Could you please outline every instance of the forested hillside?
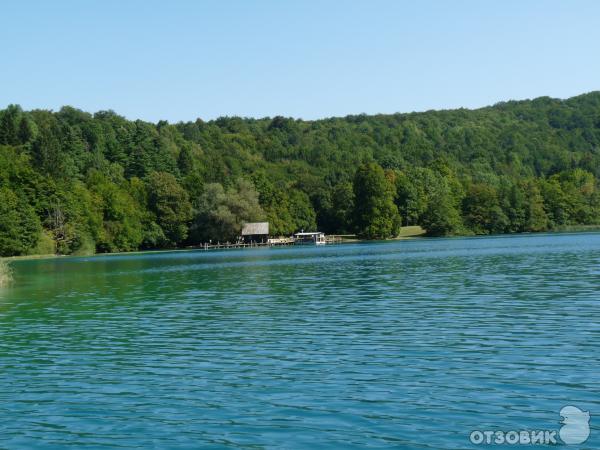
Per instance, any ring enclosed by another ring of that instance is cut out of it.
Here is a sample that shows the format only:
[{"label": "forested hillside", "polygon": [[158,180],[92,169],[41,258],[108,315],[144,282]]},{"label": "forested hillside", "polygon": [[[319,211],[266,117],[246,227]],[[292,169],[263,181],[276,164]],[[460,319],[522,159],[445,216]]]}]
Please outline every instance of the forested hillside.
[{"label": "forested hillside", "polygon": [[228,118],[173,124],[130,121],[108,110],[91,114],[66,106],[57,112],[38,110],[25,112],[13,105],[0,112],[0,256],[42,253],[83,254],[193,245],[210,240],[235,240],[243,221],[269,220],[273,235],[288,235],[300,229],[340,233],[356,233],[366,238],[388,238],[397,233],[400,225],[421,225],[432,235],[505,233],[549,230],[570,225],[600,224],[600,91],[564,100],[541,98],[530,101],[508,102],[477,110],[457,110],[373,116],[360,115],[306,122],[282,117],[259,119]]}]

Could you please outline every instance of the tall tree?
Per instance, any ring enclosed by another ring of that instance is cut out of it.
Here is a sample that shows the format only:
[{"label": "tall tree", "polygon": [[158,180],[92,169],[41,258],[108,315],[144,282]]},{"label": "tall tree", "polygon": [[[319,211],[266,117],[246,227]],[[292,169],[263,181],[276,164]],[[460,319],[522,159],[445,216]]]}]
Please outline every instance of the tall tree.
[{"label": "tall tree", "polygon": [[493,187],[482,184],[474,184],[469,189],[463,203],[463,211],[466,223],[475,234],[485,234],[502,233],[508,225],[508,219],[500,206],[497,192]]},{"label": "tall tree", "polygon": [[259,204],[258,195],[252,183],[247,180],[239,179],[230,189],[226,191],[220,183],[209,183],[205,185],[203,194],[199,200],[197,212],[192,227],[190,239],[192,243],[207,242],[211,240],[218,241],[235,241],[240,234],[243,224],[247,222],[254,222],[264,218],[264,213]]},{"label": "tall tree", "polygon": [[41,230],[40,221],[32,207],[28,204],[22,196],[19,196],[7,187],[0,187],[0,256],[22,255],[26,253],[35,246],[40,236]]},{"label": "tall tree", "polygon": [[188,234],[188,224],[192,217],[192,207],[187,193],[179,184],[176,179],[172,174],[163,172],[152,172],[148,177],[148,205],[150,209],[156,216],[156,220],[158,224],[162,229],[167,240],[164,245],[170,246],[177,245],[186,239]]},{"label": "tall tree", "polygon": [[354,182],[355,205],[354,214],[354,221],[358,235],[367,239],[384,239],[396,236],[400,229],[401,219],[394,201],[394,188],[387,178],[383,169],[377,163],[368,163],[359,167],[355,175]]}]

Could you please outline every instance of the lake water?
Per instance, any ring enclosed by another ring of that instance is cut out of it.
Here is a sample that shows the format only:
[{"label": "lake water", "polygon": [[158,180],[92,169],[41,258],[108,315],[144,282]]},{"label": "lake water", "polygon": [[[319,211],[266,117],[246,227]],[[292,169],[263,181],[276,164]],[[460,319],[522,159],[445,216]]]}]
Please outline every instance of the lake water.
[{"label": "lake water", "polygon": [[471,430],[559,430],[560,408],[571,404],[591,413],[592,434],[585,445],[573,448],[600,448],[600,233],[437,239],[315,247],[214,251],[190,251],[13,262],[16,285],[0,291],[0,448],[46,448],[424,448],[435,449],[484,448],[469,443]]}]

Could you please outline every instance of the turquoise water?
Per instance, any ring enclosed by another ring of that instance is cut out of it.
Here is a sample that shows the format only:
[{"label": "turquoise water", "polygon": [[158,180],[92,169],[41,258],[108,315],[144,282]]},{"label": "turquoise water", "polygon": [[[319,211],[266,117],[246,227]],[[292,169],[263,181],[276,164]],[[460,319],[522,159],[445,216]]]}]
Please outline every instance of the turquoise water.
[{"label": "turquoise water", "polygon": [[453,239],[438,239],[316,247],[161,253],[14,262],[16,285],[0,291],[0,448],[428,448],[432,449],[485,448],[468,442],[471,430],[559,429],[559,409],[570,404],[591,412],[592,435],[585,445],[570,448],[600,448],[600,233]]}]

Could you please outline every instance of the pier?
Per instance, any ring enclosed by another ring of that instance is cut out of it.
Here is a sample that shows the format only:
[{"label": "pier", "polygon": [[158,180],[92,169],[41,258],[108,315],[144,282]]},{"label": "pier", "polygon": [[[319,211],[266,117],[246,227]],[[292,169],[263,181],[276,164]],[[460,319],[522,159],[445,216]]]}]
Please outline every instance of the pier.
[{"label": "pier", "polygon": [[[300,240],[293,237],[287,238],[271,238],[266,241],[260,242],[252,242],[254,241],[245,242],[241,241],[233,243],[228,242],[222,243],[206,243],[199,246],[189,247],[192,248],[202,250],[211,250],[230,249],[249,248],[272,247],[297,245],[300,244]],[[346,236],[336,235],[324,235],[324,243],[330,245],[342,243]]]}]

